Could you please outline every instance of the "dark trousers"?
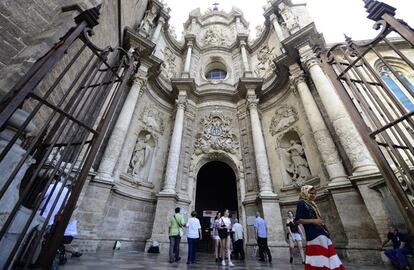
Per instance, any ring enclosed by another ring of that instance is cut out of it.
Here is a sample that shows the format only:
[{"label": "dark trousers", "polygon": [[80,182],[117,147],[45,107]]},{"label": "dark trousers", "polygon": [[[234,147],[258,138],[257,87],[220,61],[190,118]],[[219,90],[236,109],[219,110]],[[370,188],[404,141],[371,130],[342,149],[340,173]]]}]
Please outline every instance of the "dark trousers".
[{"label": "dark trousers", "polygon": [[388,257],[393,265],[399,267],[404,267],[408,266],[408,263],[406,255],[411,253],[412,252],[410,249],[404,248],[397,248],[399,249],[395,249],[385,250],[384,254]]},{"label": "dark trousers", "polygon": [[174,236],[169,236],[170,242],[169,253],[169,257],[170,261],[177,261],[179,258],[179,248],[181,237],[178,235]]},{"label": "dark trousers", "polygon": [[272,259],[271,252],[270,254],[270,249],[268,247],[267,238],[264,238],[258,237],[257,241],[259,249],[259,255],[261,260],[264,260],[264,253],[266,253],[270,262]]},{"label": "dark trousers", "polygon": [[234,249],[234,252],[237,258],[238,258],[239,254],[240,255],[240,259],[243,260],[245,259],[245,255],[243,247],[243,239],[238,239],[240,240],[235,241],[233,245]]},{"label": "dark trousers", "polygon": [[197,247],[198,242],[199,238],[187,238],[188,240],[188,257],[187,262],[190,263],[195,263]]}]

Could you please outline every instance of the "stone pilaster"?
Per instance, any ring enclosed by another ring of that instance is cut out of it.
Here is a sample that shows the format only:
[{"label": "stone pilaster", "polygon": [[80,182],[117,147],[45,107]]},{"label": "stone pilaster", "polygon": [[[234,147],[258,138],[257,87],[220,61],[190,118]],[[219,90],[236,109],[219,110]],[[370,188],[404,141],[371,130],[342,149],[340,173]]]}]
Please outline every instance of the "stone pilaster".
[{"label": "stone pilaster", "polygon": [[251,69],[250,66],[248,59],[248,57],[246,47],[246,41],[244,40],[240,40],[240,51],[241,51],[243,67],[244,73],[243,73],[245,77],[251,77],[252,75]]},{"label": "stone pilaster", "polygon": [[166,194],[176,194],[176,185],[180,154],[184,120],[184,114],[186,106],[187,101],[187,97],[185,92],[180,92],[176,101],[177,107],[176,114],[173,131],[168,158],[164,185],[161,193]]},{"label": "stone pilaster", "polygon": [[336,133],[352,165],[353,173],[357,175],[359,174],[370,173],[378,170],[370,154],[352,121],[349,116],[344,105],[337,94],[336,90],[327,76],[322,69],[316,56],[309,44],[306,44],[299,48],[299,53],[301,58],[301,62],[309,73],[324,106],[327,112],[329,118],[332,123]]},{"label": "stone pilaster", "polygon": [[133,115],[134,110],[140,96],[142,96],[142,89],[146,82],[147,67],[143,64],[142,64],[137,74],[135,75],[133,84],[125,101],[105,150],[102,160],[100,164],[96,178],[102,181],[113,182],[114,180],[113,173],[123,146]]},{"label": "stone pilaster", "polygon": [[294,64],[289,67],[291,76],[291,80],[294,84],[298,92],[306,114],[308,122],[312,131],[316,143],[329,176],[330,185],[349,183],[349,181],[333,140],[327,128],[315,101],[305,80],[304,73],[298,64]]},{"label": "stone pilaster", "polygon": [[187,50],[186,57],[184,65],[184,69],[182,75],[183,78],[189,78],[190,76],[191,61],[192,57],[192,53],[193,43],[192,41],[188,41],[187,44]]}]

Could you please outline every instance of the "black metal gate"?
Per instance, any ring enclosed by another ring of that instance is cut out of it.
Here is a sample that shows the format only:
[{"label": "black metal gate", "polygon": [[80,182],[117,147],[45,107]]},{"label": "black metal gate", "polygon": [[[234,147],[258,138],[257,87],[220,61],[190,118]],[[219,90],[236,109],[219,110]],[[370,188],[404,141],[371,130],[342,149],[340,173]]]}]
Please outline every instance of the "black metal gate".
[{"label": "black metal gate", "polygon": [[414,89],[414,63],[408,56],[414,57],[413,49],[414,43],[414,31],[404,22],[395,18],[395,8],[381,2],[370,0],[363,0],[370,19],[376,21],[374,28],[380,32],[373,40],[362,44],[352,41],[348,36],[345,43],[334,45],[326,54],[320,56],[325,70],[334,83],[339,95],[350,113],[364,141],[368,147],[383,175],[385,180],[405,219],[410,231],[414,233]]},{"label": "black metal gate", "polygon": [[138,61],[135,54],[134,58],[121,48],[98,48],[88,39],[92,32],[92,28],[98,24],[100,6],[83,12],[75,18],[76,25],[43,57],[37,62],[0,105],[0,209],[0,255],[1,269],[18,268],[26,269],[36,263],[36,258],[41,258],[37,263],[44,269],[49,269],[66,227],[75,208],[79,196],[90,171],[91,166],[117,108],[125,96],[128,89],[127,84],[134,69],[134,61]]}]

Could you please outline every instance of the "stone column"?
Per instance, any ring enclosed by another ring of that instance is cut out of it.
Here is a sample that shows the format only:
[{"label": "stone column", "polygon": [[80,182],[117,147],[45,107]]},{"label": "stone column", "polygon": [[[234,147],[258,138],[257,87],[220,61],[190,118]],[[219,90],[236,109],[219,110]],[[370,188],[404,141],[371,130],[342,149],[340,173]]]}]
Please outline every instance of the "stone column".
[{"label": "stone column", "polygon": [[322,69],[317,58],[309,44],[307,44],[298,49],[301,58],[301,62],[308,71],[316,87],[316,89],[327,112],[328,116],[334,127],[336,133],[340,140],[341,144],[350,160],[355,175],[376,172],[378,169],[375,164],[356,128],[350,118],[344,105],[337,94],[336,90],[327,76]]},{"label": "stone column", "polygon": [[123,105],[122,109],[119,115],[116,123],[107,145],[101,162],[98,171],[96,178],[102,180],[109,182],[114,182],[113,174],[117,161],[122,150],[122,148],[133,115],[134,110],[139,98],[142,94],[142,88],[146,81],[144,74],[146,74],[147,69],[143,70],[141,65],[140,71],[135,75],[134,82]]},{"label": "stone column", "polygon": [[252,76],[251,71],[248,59],[246,48],[246,42],[245,40],[241,40],[240,43],[240,47],[242,58],[243,68],[244,72],[244,76],[247,77]]},{"label": "stone column", "polygon": [[327,128],[315,101],[305,80],[304,73],[298,64],[294,64],[289,67],[291,78],[298,92],[306,114],[307,118],[319,151],[321,155],[329,176],[330,185],[349,183],[349,181],[333,140]]},{"label": "stone column", "polygon": [[184,70],[182,76],[184,78],[189,78],[190,76],[191,59],[192,53],[193,42],[192,41],[188,41],[187,46],[187,52],[184,66]]},{"label": "stone column", "polygon": [[257,170],[258,179],[260,190],[260,195],[276,195],[273,191],[271,178],[270,173],[268,160],[266,151],[264,139],[260,120],[258,110],[257,111],[258,100],[253,90],[248,90],[247,102],[249,110],[252,129],[253,144]]},{"label": "stone column", "polygon": [[184,119],[184,114],[187,100],[185,92],[179,94],[176,102],[177,104],[176,118],[175,119],[173,132],[171,140],[168,158],[164,185],[161,194],[176,194],[175,188],[176,188],[177,175],[178,171],[180,154],[183,129]]}]

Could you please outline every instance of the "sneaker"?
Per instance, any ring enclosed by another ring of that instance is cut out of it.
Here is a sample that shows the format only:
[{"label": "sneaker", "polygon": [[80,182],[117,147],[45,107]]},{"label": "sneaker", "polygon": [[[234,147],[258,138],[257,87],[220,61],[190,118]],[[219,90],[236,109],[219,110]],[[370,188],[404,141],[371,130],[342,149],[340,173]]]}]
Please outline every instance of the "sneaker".
[{"label": "sneaker", "polygon": [[179,257],[175,259],[175,262],[179,262],[181,259],[181,257]]},{"label": "sneaker", "polygon": [[231,267],[232,267],[236,266],[230,261],[228,265]]},{"label": "sneaker", "polygon": [[225,260],[222,260],[222,264],[221,262],[222,266],[226,266],[226,264]]}]

